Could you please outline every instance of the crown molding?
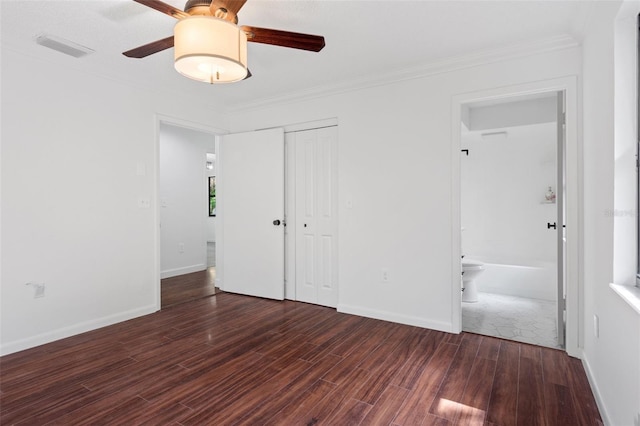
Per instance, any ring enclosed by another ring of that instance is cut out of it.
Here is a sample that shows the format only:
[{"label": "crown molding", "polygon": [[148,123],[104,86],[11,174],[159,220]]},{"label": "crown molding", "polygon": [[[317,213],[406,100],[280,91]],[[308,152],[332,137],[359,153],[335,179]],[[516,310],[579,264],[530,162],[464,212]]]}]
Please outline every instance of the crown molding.
[{"label": "crown molding", "polygon": [[360,90],[367,88],[420,78],[467,68],[519,58],[572,48],[581,45],[574,37],[567,35],[560,35],[531,42],[511,45],[495,49],[491,49],[464,55],[449,57],[441,60],[424,63],[417,66],[400,69],[387,73],[368,75],[332,84],[317,86],[307,89],[273,97],[268,97],[234,105],[229,105],[224,109],[228,113],[236,113],[262,109],[278,104],[283,104],[307,100]]}]

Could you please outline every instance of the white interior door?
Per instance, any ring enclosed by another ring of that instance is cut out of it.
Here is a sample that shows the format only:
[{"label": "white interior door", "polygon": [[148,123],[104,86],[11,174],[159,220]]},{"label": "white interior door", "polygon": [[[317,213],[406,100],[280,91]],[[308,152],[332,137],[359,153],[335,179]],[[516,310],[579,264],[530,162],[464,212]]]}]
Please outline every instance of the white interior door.
[{"label": "white interior door", "polygon": [[332,307],[336,307],[338,300],[337,277],[337,178],[336,174],[337,152],[337,126],[318,129],[296,132],[293,145],[295,150],[295,259],[296,300]]},{"label": "white interior door", "polygon": [[219,143],[217,189],[217,211],[219,252],[217,270],[217,283],[224,291],[279,300],[284,298],[284,136],[282,128],[228,135],[222,136]]}]

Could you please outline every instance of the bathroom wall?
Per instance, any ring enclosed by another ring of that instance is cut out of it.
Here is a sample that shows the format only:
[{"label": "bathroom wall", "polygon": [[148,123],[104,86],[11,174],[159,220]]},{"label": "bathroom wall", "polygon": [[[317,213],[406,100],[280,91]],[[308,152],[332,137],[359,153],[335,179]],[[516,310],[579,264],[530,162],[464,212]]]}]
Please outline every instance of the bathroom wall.
[{"label": "bathroom wall", "polygon": [[[545,194],[549,186],[556,192],[556,124],[548,123],[472,132],[462,131],[462,149],[469,149],[469,156],[461,152],[462,226],[462,253],[467,257],[487,263],[485,272],[478,277],[478,289],[482,291],[551,300],[555,300],[556,288],[556,231],[547,229],[547,222],[555,222],[556,204],[545,203]],[[481,133],[491,133],[504,130],[507,137],[499,135],[483,137]]]}]

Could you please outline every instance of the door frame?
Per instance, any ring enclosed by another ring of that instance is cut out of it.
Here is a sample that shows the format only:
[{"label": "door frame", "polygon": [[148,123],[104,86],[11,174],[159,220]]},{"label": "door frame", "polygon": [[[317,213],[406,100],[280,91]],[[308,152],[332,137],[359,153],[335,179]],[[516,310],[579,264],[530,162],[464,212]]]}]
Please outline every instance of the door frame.
[{"label": "door frame", "polygon": [[542,93],[563,91],[565,93],[566,123],[565,145],[566,149],[565,165],[566,187],[565,193],[566,225],[566,257],[565,261],[566,293],[566,323],[565,350],[570,356],[580,357],[583,343],[583,326],[582,315],[584,303],[582,271],[580,267],[583,255],[580,249],[582,245],[582,187],[579,179],[582,168],[581,156],[582,150],[579,142],[577,76],[569,76],[561,78],[488,89],[474,92],[459,94],[452,97],[451,148],[451,208],[452,222],[451,237],[452,316],[451,323],[453,332],[458,333],[462,332],[462,310],[459,278],[460,274],[461,242],[461,165],[460,159],[462,106],[469,103]]},{"label": "door frame", "polygon": [[207,133],[214,135],[216,139],[216,149],[218,148],[217,143],[219,136],[230,132],[226,130],[198,123],[167,115],[156,113],[154,116],[154,135],[155,139],[154,148],[154,182],[152,196],[153,202],[154,238],[154,245],[155,249],[154,258],[155,263],[154,272],[154,280],[156,283],[156,291],[155,297],[156,310],[161,310],[161,242],[160,215],[161,211],[160,200],[160,124],[162,123],[169,125]]}]

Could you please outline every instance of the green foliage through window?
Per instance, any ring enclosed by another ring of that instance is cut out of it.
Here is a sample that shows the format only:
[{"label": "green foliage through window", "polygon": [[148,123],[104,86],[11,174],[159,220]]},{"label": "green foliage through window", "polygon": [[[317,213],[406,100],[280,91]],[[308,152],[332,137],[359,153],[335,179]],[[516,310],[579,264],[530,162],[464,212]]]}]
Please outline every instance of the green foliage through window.
[{"label": "green foliage through window", "polygon": [[208,178],[209,186],[209,216],[214,217],[216,216],[216,183],[215,178],[216,177],[212,176]]}]

